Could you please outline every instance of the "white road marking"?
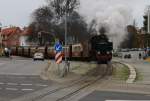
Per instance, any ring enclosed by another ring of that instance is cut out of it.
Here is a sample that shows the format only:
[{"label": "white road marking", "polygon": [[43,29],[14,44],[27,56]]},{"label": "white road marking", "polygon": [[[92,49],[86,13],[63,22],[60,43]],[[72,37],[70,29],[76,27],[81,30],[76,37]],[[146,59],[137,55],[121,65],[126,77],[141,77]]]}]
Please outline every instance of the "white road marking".
[{"label": "white road marking", "polygon": [[19,85],[16,83],[7,83],[7,85]]},{"label": "white road marking", "polygon": [[39,84],[24,84],[12,83],[6,83],[0,82],[0,85],[4,85],[5,84],[15,86],[15,85],[28,86],[33,86],[31,85],[36,86],[47,87],[49,85]]},{"label": "white road marking", "polygon": [[6,90],[10,90],[15,91],[19,89],[15,88],[6,88]]},{"label": "white road marking", "polygon": [[6,83],[0,82],[0,85],[2,85]]},{"label": "white road marking", "polygon": [[30,86],[34,84],[21,84],[19,85],[26,86]]},{"label": "white road marking", "polygon": [[20,89],[23,91],[33,91],[33,89]]},{"label": "white road marking", "polygon": [[36,86],[47,87],[48,85],[36,84]]}]

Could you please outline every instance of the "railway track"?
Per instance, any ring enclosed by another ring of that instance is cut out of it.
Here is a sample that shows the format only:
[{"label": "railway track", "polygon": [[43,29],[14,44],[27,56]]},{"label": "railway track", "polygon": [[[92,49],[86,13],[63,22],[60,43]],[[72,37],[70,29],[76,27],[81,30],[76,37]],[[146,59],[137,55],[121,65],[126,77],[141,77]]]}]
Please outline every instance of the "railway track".
[{"label": "railway track", "polygon": [[[49,99],[49,101],[65,101],[78,93],[82,90],[88,87],[89,87],[95,83],[103,78],[107,75],[107,71],[109,69],[106,69],[106,71],[101,75],[96,76],[98,77],[90,78],[90,80],[88,76],[84,77],[81,78],[73,82],[72,83],[62,87],[60,87],[45,93],[41,95],[31,99],[30,101],[46,101],[46,99]],[[99,66],[98,68],[100,68]],[[109,68],[108,66],[107,68]]]}]

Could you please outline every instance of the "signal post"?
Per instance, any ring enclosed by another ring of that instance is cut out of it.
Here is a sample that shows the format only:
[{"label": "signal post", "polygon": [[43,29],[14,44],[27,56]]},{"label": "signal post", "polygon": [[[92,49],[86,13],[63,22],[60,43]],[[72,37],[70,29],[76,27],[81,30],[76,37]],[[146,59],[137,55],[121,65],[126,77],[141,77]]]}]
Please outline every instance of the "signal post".
[{"label": "signal post", "polygon": [[59,41],[55,44],[54,48],[55,48],[56,55],[55,53],[55,61],[58,67],[58,75],[60,75],[61,74],[60,65],[62,62],[63,58],[63,54],[62,53],[63,49],[61,43]]}]

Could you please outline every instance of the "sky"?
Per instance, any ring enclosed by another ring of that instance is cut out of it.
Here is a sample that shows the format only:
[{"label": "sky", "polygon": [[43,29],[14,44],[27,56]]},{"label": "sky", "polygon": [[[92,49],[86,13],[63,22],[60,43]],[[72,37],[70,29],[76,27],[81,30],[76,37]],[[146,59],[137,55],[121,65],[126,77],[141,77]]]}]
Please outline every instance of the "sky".
[{"label": "sky", "polygon": [[19,26],[24,27],[22,26],[27,26],[29,24],[32,12],[36,9],[41,6],[45,3],[44,0],[0,0],[0,22],[1,22],[3,27],[11,25]]},{"label": "sky", "polygon": [[[150,4],[150,0],[79,0],[81,1],[81,5],[79,8],[79,12],[85,16],[88,21],[89,19],[89,21],[95,17],[96,18],[97,18],[103,14],[109,16],[110,13],[113,18],[115,14],[118,15],[117,12],[114,11],[119,9],[120,8],[127,13],[130,13],[124,16],[131,17],[130,22],[130,23],[134,21],[132,20],[135,19],[138,26],[142,26],[142,22],[143,20],[142,16],[144,12],[145,7],[149,4]],[[30,20],[32,12],[37,8],[45,4],[45,0],[0,0],[0,21],[2,24],[2,26],[10,26],[8,25],[22,26],[20,27],[27,26],[30,22]],[[105,17],[104,15],[103,17]]]},{"label": "sky", "polygon": [[[103,17],[99,15],[103,15],[112,16],[112,14],[116,13],[117,11],[120,12],[119,10],[121,10],[121,9],[125,11],[127,11],[125,12],[129,14],[125,16],[129,17],[130,16],[132,20],[133,23],[133,19],[135,19],[138,26],[142,26],[143,21],[143,17],[144,11],[145,10],[147,5],[150,5],[150,0],[80,0],[81,2],[81,6],[80,10],[81,14],[85,15],[88,18],[86,19],[91,19],[93,17],[97,17],[95,16],[101,17]],[[116,17],[118,17],[117,15]]]}]

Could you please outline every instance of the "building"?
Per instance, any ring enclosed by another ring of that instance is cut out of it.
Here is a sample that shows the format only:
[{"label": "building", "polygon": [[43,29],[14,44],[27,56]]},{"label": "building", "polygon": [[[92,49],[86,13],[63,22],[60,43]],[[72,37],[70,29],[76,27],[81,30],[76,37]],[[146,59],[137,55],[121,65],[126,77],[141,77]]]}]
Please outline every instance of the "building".
[{"label": "building", "polygon": [[5,47],[15,46],[19,46],[20,43],[19,42],[20,35],[22,32],[22,30],[18,27],[10,27],[12,28],[8,28],[2,29],[1,33],[2,39],[2,45]]},{"label": "building", "polygon": [[32,32],[29,28],[26,28],[22,29],[18,27],[12,27],[8,28],[2,29],[1,33],[2,39],[2,46],[4,47],[19,46],[28,46],[35,45],[35,43],[31,42],[30,42],[27,40],[29,36]]},{"label": "building", "polygon": [[145,48],[150,47],[150,34],[138,34],[137,37],[138,43],[136,44],[138,44],[140,48]]},{"label": "building", "polygon": [[37,43],[33,42],[29,42],[28,39],[29,35],[32,34],[32,30],[28,27],[25,27],[22,31],[22,33],[20,33],[19,44],[19,46],[30,46],[37,45]]}]

